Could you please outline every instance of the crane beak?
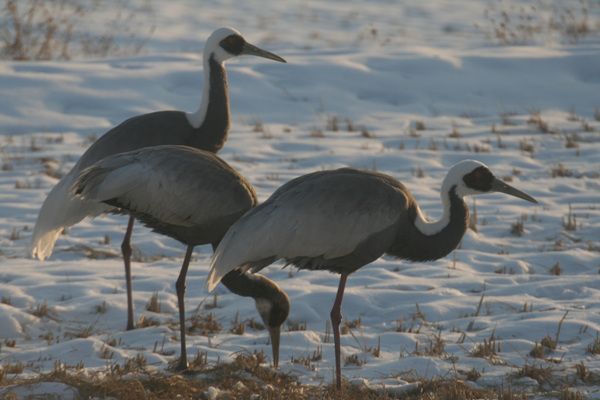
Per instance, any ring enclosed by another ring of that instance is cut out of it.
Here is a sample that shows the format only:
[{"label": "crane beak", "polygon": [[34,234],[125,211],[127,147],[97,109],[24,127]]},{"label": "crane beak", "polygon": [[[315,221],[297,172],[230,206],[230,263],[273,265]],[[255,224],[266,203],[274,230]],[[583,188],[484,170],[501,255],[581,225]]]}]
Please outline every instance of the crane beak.
[{"label": "crane beak", "polygon": [[496,178],[495,178],[492,184],[492,192],[499,192],[514,196],[528,201],[533,203],[538,204],[538,203],[534,198],[519,190],[515,188]]},{"label": "crane beak", "polygon": [[246,42],[243,47],[241,55],[252,55],[256,56],[270,59],[281,62],[286,63],[286,60],[279,56],[275,54],[259,48],[251,44]]},{"label": "crane beak", "polygon": [[272,347],[273,361],[274,369],[278,369],[279,350],[280,342],[280,331],[281,327],[279,326],[277,327],[267,327],[270,335]]}]

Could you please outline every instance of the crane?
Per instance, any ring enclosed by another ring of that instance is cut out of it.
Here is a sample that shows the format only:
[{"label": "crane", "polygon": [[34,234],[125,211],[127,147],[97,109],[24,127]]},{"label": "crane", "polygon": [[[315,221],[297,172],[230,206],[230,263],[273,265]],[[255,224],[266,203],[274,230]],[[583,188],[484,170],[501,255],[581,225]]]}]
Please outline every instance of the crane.
[{"label": "crane", "polygon": [[[252,55],[266,58],[281,62],[286,62],[283,58],[248,43],[236,29],[223,27],[214,31],[207,40],[203,51],[204,83],[200,107],[196,112],[190,113],[179,111],[160,111],[133,117],[113,128],[98,139],[80,158],[73,168],[52,188],[41,208],[33,232],[30,245],[31,256],[42,260],[50,256],[56,241],[64,228],[74,225],[86,217],[93,217],[109,211],[113,208],[104,203],[86,202],[69,196],[69,191],[77,176],[81,171],[106,156],[156,145],[185,145],[216,153],[222,148],[227,138],[230,122],[229,104],[226,72],[223,63],[233,58],[244,55]],[[130,217],[121,247],[123,256],[125,270],[128,311],[127,330],[135,329],[131,276],[131,237],[135,219]]]},{"label": "crane", "polygon": [[334,337],[337,389],[341,389],[340,325],[342,301],[348,275],[386,254],[405,260],[420,262],[436,260],[449,254],[460,242],[467,229],[469,210],[463,199],[466,196],[500,192],[536,203],[535,199],[495,177],[486,165],[473,160],[465,160],[451,167],[443,181],[441,191],[443,215],[438,221],[431,222],[426,220],[410,191],[397,179],[382,173],[351,168],[314,172],[294,179],[281,186],[263,203],[249,211],[231,226],[215,251],[206,284],[211,291],[225,274],[235,270],[256,272],[279,259],[302,269],[330,271],[341,275],[337,293],[330,315]]},{"label": "crane", "polygon": [[[193,250],[196,245],[211,244],[215,249],[229,227],[242,215],[258,203],[254,189],[248,181],[224,161],[212,153],[184,146],[163,145],[151,147],[106,157],[80,173],[72,186],[71,195],[85,202],[103,203],[140,221],[155,232],[174,238],[187,246],[186,252],[179,276],[176,282],[180,322],[181,352],[177,370],[188,369],[186,345],[184,296],[186,289],[185,281]],[[289,299],[279,286],[264,276],[237,271],[224,275],[221,282],[232,292],[239,295],[254,298],[256,307],[270,334],[274,368],[278,368],[280,328],[289,313]]]}]

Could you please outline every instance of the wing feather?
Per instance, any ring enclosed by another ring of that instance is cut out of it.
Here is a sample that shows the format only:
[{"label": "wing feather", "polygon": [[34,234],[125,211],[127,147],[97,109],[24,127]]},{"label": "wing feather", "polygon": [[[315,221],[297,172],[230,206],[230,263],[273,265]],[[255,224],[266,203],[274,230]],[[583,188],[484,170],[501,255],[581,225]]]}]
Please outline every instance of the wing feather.
[{"label": "wing feather", "polygon": [[396,223],[401,212],[406,209],[408,191],[400,182],[386,175],[368,171],[345,168],[338,170],[313,173],[289,182],[276,191],[267,201],[247,213],[231,227],[216,250],[207,282],[211,290],[226,273],[240,266],[244,267],[265,259],[291,259],[297,257],[319,257],[330,259],[350,254],[362,242],[371,236],[388,228]]},{"label": "wing feather", "polygon": [[[132,211],[149,215],[168,224],[191,227],[200,225],[214,218],[214,214],[225,215],[236,212],[247,206],[249,191],[255,197],[253,189],[245,179],[225,162],[213,154],[199,150],[182,146],[158,146],[107,157],[81,173],[73,187],[74,193],[89,201],[107,202]],[[231,195],[223,196],[223,192]]]}]

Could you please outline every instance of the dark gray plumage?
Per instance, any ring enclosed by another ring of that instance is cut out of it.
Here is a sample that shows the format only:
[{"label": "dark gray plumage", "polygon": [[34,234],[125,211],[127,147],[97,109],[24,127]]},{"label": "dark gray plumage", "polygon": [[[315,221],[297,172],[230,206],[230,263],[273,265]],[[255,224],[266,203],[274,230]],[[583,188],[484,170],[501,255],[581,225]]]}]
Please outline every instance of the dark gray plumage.
[{"label": "dark gray plumage", "polygon": [[[160,111],[130,118],[109,131],[97,140],[81,157],[73,168],[51,191],[44,202],[39,213],[31,239],[31,255],[42,260],[51,255],[55,242],[64,228],[75,224],[89,216],[93,217],[111,211],[111,207],[104,203],[82,202],[76,198],[69,198],[68,192],[80,171],[106,156],[147,147],[161,145],[185,145],[216,153],[222,148],[227,138],[230,122],[227,76],[224,65],[225,61],[241,55],[254,55],[282,62],[286,61],[274,54],[258,48],[246,42],[239,32],[231,28],[219,28],[207,40],[203,54],[204,70],[204,85],[200,108],[192,114],[181,111]],[[131,247],[130,242],[134,221],[131,216],[122,245],[127,285],[128,307],[128,318],[127,329],[132,329],[136,326],[134,322],[130,267]]]},{"label": "dark gray plumage", "polygon": [[[187,250],[176,285],[180,317],[181,343],[181,356],[177,369],[183,370],[188,368],[185,335],[185,314],[184,297],[186,276],[193,250],[196,245],[209,244],[216,248],[228,228],[246,212],[258,203],[253,187],[245,179],[224,161],[212,153],[184,146],[157,146],[107,157],[81,172],[73,185],[72,194],[83,201],[103,202],[138,220],[158,233],[169,236],[187,245]],[[235,294],[254,298],[258,311],[271,336],[274,368],[278,368],[280,329],[289,312],[289,301],[287,296],[276,284],[265,277],[236,271],[223,276],[222,283]]]},{"label": "dark gray plumage", "polygon": [[343,293],[348,275],[387,253],[398,258],[414,261],[428,261],[443,257],[456,248],[466,231],[469,213],[462,197],[493,192],[501,192],[536,203],[533,198],[495,178],[486,166],[476,161],[467,160],[457,164],[451,168],[443,182],[441,191],[443,215],[439,221],[433,222],[426,221],[410,191],[399,181],[383,173],[347,168],[330,171],[321,171],[302,176],[283,185],[262,204],[251,210],[232,225],[216,249],[207,281],[210,291],[218,283],[222,276],[235,270],[256,272],[280,258],[301,269],[326,270],[341,274],[340,283],[331,314],[335,345],[337,389],[341,388],[340,322]]}]

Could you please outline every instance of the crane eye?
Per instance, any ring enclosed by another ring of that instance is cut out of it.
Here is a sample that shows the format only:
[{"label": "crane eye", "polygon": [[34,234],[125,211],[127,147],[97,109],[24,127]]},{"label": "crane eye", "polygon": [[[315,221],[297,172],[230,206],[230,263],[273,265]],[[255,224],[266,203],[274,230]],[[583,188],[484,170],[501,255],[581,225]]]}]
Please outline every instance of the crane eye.
[{"label": "crane eye", "polygon": [[220,44],[225,50],[232,54],[238,54],[242,51],[245,42],[243,38],[238,35],[230,35],[221,41]]},{"label": "crane eye", "polygon": [[493,181],[493,176],[490,171],[481,167],[474,170],[470,173],[464,176],[463,180],[467,185],[469,187],[473,189],[485,192],[490,190],[492,181]]},{"label": "crane eye", "polygon": [[235,35],[232,35],[226,38],[227,43],[231,46],[239,46],[241,43],[241,39],[239,36]]}]

